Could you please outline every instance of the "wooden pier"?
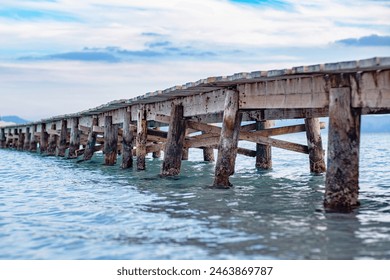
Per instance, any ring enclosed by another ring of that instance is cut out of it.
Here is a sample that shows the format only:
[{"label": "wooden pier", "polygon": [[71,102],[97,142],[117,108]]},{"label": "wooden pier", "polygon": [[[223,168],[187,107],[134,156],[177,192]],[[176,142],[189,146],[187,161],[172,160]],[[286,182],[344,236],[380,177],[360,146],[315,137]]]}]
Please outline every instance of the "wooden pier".
[{"label": "wooden pier", "polygon": [[[229,177],[234,174],[236,155],[240,154],[254,158],[253,163],[257,168],[272,169],[271,147],[276,147],[308,155],[308,173],[326,173],[324,206],[328,209],[347,211],[359,205],[358,194],[360,119],[362,114],[390,114],[390,56],[363,60],[296,67],[289,69],[240,73],[225,77],[213,77],[128,99],[119,100],[91,109],[73,114],[58,116],[31,123],[1,127],[0,147],[34,152],[38,151],[42,154],[89,161],[95,152],[103,151],[105,165],[116,165],[118,153],[122,155],[122,162],[117,165],[124,169],[147,170],[145,158],[148,153],[153,153],[153,157],[159,157],[164,150],[161,176],[176,176],[180,174],[181,162],[188,157],[188,148],[203,149],[205,161],[214,161],[213,149],[218,149],[213,186],[220,188],[231,188]],[[328,155],[326,170],[320,130],[324,126],[317,118],[329,116]],[[306,131],[307,146],[271,138],[273,136],[300,132]],[[273,127],[273,120],[304,118],[304,124],[277,128]],[[256,143],[256,151],[237,147],[240,139]],[[161,126],[169,126],[168,132],[160,130]]]}]

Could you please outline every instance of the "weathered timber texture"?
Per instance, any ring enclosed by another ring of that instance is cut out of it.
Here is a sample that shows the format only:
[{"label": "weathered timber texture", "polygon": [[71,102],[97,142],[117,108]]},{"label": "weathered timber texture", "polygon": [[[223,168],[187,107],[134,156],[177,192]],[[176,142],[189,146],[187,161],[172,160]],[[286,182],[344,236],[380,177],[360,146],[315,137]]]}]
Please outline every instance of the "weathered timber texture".
[{"label": "weathered timber texture", "polygon": [[324,157],[324,151],[322,145],[321,131],[320,122],[318,118],[306,118],[305,121],[306,129],[306,133],[309,153],[310,169],[311,173],[320,174],[326,172],[326,169]]},{"label": "weathered timber texture", "polygon": [[[272,168],[272,152],[271,145],[266,145],[257,143],[256,146],[256,155],[257,153],[256,160],[256,167],[262,169],[267,170]],[[256,123],[257,127],[256,126],[256,130],[260,131],[266,129],[268,129],[275,125],[273,121],[261,121]]]},{"label": "weathered timber texture", "polygon": [[35,134],[37,131],[37,125],[33,125],[31,128],[30,139],[30,146],[29,150],[32,152],[36,152],[37,150],[37,139],[35,135]]},{"label": "weathered timber texture", "polygon": [[228,188],[232,186],[229,180],[229,177],[234,174],[237,151],[237,147],[239,138],[241,119],[241,115],[238,110],[239,94],[237,90],[226,90],[226,94],[224,106],[224,112],[221,135],[220,136],[220,141],[218,151],[218,156],[216,164],[215,173],[214,186],[220,188]]},{"label": "weathered timber texture", "polygon": [[40,145],[40,153],[43,154],[47,152],[48,144],[48,137],[49,137],[46,131],[46,123],[42,123],[41,126],[41,131],[40,142],[39,147]]},{"label": "weathered timber texture", "polygon": [[26,131],[24,139],[23,150],[28,151],[30,150],[30,142],[31,136],[30,127],[26,127]]},{"label": "weathered timber texture", "polygon": [[124,169],[132,168],[133,166],[133,157],[132,153],[133,147],[133,141],[134,135],[133,131],[130,126],[131,124],[131,112],[125,112],[124,114],[123,127],[122,149],[122,159],[121,168]]},{"label": "weathered timber texture", "polygon": [[183,151],[185,135],[186,127],[185,121],[183,115],[184,109],[182,105],[173,105],[171,113],[171,120],[169,126],[168,139],[165,148],[164,154],[164,158],[161,175],[164,176],[175,176],[180,174],[182,155],[183,157]]},{"label": "weathered timber texture", "polygon": [[146,168],[146,162],[145,160],[147,152],[146,150],[147,138],[147,125],[146,110],[144,109],[140,109],[138,110],[137,119],[137,131],[136,146],[137,166],[137,170],[145,170]]},{"label": "weathered timber texture", "polygon": [[59,138],[57,156],[61,157],[65,157],[66,150],[67,148],[67,134],[68,136],[67,129],[67,120],[62,120],[61,123],[61,129]]},{"label": "weathered timber texture", "polygon": [[[58,138],[57,134],[52,133],[52,134],[49,135],[48,146],[47,151],[47,155],[51,156],[55,156],[56,155],[57,145]],[[51,131],[56,131],[56,125],[54,122],[51,126]]]},{"label": "weathered timber texture", "polygon": [[0,148],[6,148],[6,140],[5,129],[3,128],[1,128],[0,135]]},{"label": "weathered timber texture", "polygon": [[80,146],[80,133],[78,127],[79,123],[79,119],[77,118],[73,118],[71,122],[70,141],[68,155],[68,159],[77,158],[76,151],[79,150]]},{"label": "weathered timber texture", "polygon": [[92,125],[89,131],[87,144],[85,148],[84,155],[83,159],[86,161],[91,159],[92,158],[95,151],[95,147],[96,143],[97,135],[94,131],[93,133],[93,128],[94,124],[96,127],[98,124],[98,118],[96,117],[95,116],[92,120]]},{"label": "weathered timber texture", "polygon": [[[161,149],[158,150],[152,153],[152,157],[156,159],[161,157]],[[156,127],[152,130],[155,131],[160,131],[160,128],[158,127]],[[157,144],[157,142],[154,142],[154,144]],[[148,134],[149,136],[149,131]],[[167,139],[167,136],[166,137]]]},{"label": "weathered timber texture", "polygon": [[112,120],[112,116],[105,116],[104,137],[104,147],[105,165],[106,165],[110,166],[115,165],[117,158],[118,136],[118,127],[117,125],[113,125]]},{"label": "weathered timber texture", "polygon": [[[214,149],[211,147],[205,147],[201,148],[203,149],[203,155],[204,161],[209,162],[213,162],[215,161],[214,154]],[[202,135],[204,135],[204,132],[202,132]]]},{"label": "weathered timber texture", "polygon": [[19,129],[18,136],[19,136],[17,144],[17,150],[23,150],[25,135],[22,131],[22,129]]},{"label": "weathered timber texture", "polygon": [[330,93],[329,124],[327,173],[325,185],[326,185],[324,204],[326,208],[349,211],[352,208],[359,205],[358,198],[359,188],[358,184],[359,170],[360,121],[360,112],[356,109],[351,109],[351,91],[349,87],[343,88],[331,88]]}]

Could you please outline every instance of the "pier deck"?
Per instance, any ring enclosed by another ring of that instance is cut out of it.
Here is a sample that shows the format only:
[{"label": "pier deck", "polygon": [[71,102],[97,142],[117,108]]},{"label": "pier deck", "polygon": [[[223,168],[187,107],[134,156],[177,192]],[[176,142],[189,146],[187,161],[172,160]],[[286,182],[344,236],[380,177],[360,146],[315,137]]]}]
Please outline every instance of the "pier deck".
[{"label": "pier deck", "polygon": [[[135,169],[145,170],[145,156],[150,152],[157,158],[164,151],[161,176],[175,176],[180,174],[181,161],[187,159],[189,147],[203,149],[205,161],[214,161],[213,149],[218,149],[214,183],[214,187],[225,188],[232,186],[228,178],[233,175],[237,153],[256,158],[256,167],[266,169],[272,168],[271,146],[308,154],[311,173],[326,173],[324,203],[326,208],[338,210],[349,210],[359,205],[358,196],[359,151],[360,139],[360,117],[364,114],[390,114],[390,56],[363,60],[296,67],[289,69],[240,73],[224,77],[212,77],[129,99],[117,100],[104,105],[77,113],[58,116],[31,123],[1,127],[0,134],[0,147],[39,152],[48,155],[89,160],[96,151],[103,151],[106,165],[115,165],[118,154],[122,154],[121,168],[133,168],[133,157],[136,157]],[[329,117],[328,156],[326,168],[320,132],[324,125],[318,121],[319,117]],[[271,138],[273,136],[306,131],[307,146]],[[304,118],[306,124],[277,128],[273,128],[273,120]],[[257,143],[256,150],[237,148],[240,139]],[[160,126],[169,126],[168,132],[159,130]],[[223,123],[216,127],[215,123]]]}]

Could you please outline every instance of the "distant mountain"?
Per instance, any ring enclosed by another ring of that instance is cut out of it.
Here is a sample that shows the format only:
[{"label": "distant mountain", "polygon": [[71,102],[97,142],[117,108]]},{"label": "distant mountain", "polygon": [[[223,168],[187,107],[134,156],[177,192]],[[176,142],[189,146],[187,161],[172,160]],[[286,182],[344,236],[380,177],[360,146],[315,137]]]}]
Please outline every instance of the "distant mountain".
[{"label": "distant mountain", "polygon": [[9,122],[13,123],[20,124],[28,123],[30,121],[21,118],[17,116],[0,116],[0,121]]}]

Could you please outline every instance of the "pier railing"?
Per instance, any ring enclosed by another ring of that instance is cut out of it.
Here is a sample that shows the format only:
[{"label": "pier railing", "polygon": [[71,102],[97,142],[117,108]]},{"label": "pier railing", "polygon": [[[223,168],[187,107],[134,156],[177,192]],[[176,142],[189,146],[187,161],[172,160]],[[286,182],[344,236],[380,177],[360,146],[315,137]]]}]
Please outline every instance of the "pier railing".
[{"label": "pier railing", "polygon": [[[289,69],[240,73],[224,77],[213,77],[128,99],[119,100],[78,113],[58,116],[36,122],[2,127],[0,135],[0,147],[39,152],[49,155],[90,160],[95,152],[103,151],[106,165],[116,164],[118,154],[122,155],[121,168],[133,168],[133,157],[136,157],[136,169],[145,170],[145,156],[149,153],[158,158],[164,150],[161,176],[179,176],[182,160],[188,159],[188,148],[203,149],[205,161],[214,161],[213,149],[218,149],[215,172],[214,187],[230,188],[229,176],[233,175],[237,153],[256,158],[255,165],[259,168],[268,169],[272,167],[271,146],[309,155],[310,173],[326,173],[326,189],[324,203],[327,208],[349,210],[358,205],[358,185],[360,130],[360,118],[362,114],[390,114],[390,57],[383,57],[362,60],[297,67]],[[329,116],[328,158],[326,169],[320,130],[324,126],[317,118]],[[273,136],[306,131],[307,146],[271,138]],[[273,128],[273,120],[304,118],[306,124]],[[237,147],[240,139],[256,143],[256,151]],[[160,126],[169,126],[168,132],[159,130]],[[223,123],[216,127],[215,123]]]}]

